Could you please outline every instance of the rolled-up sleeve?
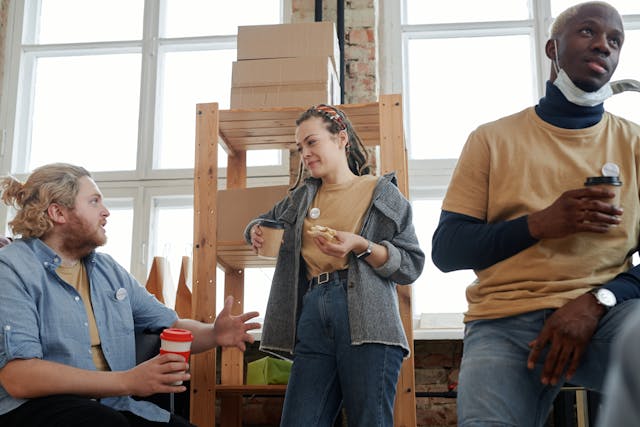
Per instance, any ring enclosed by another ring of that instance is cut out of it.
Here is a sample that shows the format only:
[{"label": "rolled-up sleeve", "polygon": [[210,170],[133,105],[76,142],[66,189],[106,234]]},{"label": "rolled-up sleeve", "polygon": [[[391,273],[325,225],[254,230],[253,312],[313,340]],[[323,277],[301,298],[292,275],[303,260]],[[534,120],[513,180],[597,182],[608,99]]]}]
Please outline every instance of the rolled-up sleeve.
[{"label": "rolled-up sleeve", "polygon": [[3,302],[0,306],[0,370],[11,360],[18,359],[42,358],[43,352],[39,337],[38,314],[32,297],[27,291],[21,280],[8,265],[0,262],[0,276],[3,290],[2,295]]}]

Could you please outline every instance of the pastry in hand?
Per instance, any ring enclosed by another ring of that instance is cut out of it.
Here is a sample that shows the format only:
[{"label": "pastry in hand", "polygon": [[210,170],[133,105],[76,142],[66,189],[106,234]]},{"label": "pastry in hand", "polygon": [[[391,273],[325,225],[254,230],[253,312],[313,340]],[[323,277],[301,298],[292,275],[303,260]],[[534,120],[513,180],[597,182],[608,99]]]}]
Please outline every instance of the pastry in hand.
[{"label": "pastry in hand", "polygon": [[335,239],[336,231],[332,228],[320,225],[313,225],[307,232],[314,237],[324,237],[327,241],[331,241]]}]

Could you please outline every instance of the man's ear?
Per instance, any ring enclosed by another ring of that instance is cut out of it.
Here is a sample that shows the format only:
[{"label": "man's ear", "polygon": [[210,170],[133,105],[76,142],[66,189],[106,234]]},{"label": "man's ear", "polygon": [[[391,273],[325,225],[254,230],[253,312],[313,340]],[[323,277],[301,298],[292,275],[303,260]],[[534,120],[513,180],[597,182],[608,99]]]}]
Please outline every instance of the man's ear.
[{"label": "man's ear", "polygon": [[51,203],[46,211],[53,222],[59,224],[63,224],[67,222],[66,213],[67,215],[67,209],[60,205],[56,203]]},{"label": "man's ear", "polygon": [[549,58],[552,62],[556,60],[556,54],[557,40],[554,44],[554,40],[550,39],[546,42],[545,48],[545,52],[548,59]]}]

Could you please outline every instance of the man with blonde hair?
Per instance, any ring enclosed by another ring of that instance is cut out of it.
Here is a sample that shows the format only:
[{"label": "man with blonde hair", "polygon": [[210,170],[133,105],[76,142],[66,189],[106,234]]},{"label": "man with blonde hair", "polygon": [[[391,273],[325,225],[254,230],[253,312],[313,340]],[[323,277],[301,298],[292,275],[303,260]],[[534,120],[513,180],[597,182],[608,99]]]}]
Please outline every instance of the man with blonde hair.
[{"label": "man with blonde hair", "polygon": [[247,331],[260,326],[247,321],[259,314],[253,312],[235,316],[230,315],[233,298],[229,297],[213,325],[177,317],[175,312],[159,302],[109,255],[95,252],[95,248],[106,243],[105,228],[109,214],[100,191],[86,169],[68,164],[51,164],[36,169],[24,183],[8,176],[0,182],[3,202],[16,208],[18,212],[9,225],[18,239],[0,250],[0,279],[2,283],[2,296],[0,300],[0,424],[4,427],[32,427],[62,425],[67,427],[190,426],[188,422],[146,401],[133,400],[131,396],[146,396],[158,393],[185,392],[185,385],[175,385],[189,379],[188,365],[180,355],[170,353],[157,356],[135,367],[135,331],[173,327],[190,330],[194,338],[192,352],[197,353],[222,345],[245,349],[245,343],[254,341]]},{"label": "man with blonde hair", "polygon": [[[546,93],[536,106],[479,127],[470,135],[455,170],[443,204],[440,222],[433,238],[432,260],[443,270],[474,269],[478,279],[467,288],[468,310],[465,314],[464,350],[459,378],[458,421],[461,427],[494,426],[543,426],[554,399],[565,381],[600,391],[609,363],[611,344],[628,314],[639,307],[640,287],[640,267],[633,267],[631,257],[640,244],[640,126],[604,111],[603,101],[614,93],[609,82],[617,66],[624,39],[623,21],[615,9],[605,2],[587,2],[575,6],[559,15],[544,50],[552,65]],[[588,177],[614,185],[584,186]],[[621,203],[614,201],[619,190]]]}]

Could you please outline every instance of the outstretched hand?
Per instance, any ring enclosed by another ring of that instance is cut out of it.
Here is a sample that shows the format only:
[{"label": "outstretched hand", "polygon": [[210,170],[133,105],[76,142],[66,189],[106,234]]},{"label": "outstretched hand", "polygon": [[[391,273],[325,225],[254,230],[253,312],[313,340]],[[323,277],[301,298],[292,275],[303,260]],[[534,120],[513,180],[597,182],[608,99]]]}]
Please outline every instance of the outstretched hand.
[{"label": "outstretched hand", "polygon": [[605,310],[603,306],[599,305],[591,294],[585,294],[571,301],[555,311],[546,321],[540,333],[536,339],[528,344],[531,349],[527,364],[529,369],[533,369],[543,349],[549,344],[549,350],[544,361],[541,379],[542,384],[556,384],[564,372],[569,380],[575,372]]},{"label": "outstretched hand", "polygon": [[529,229],[532,236],[537,239],[560,238],[579,232],[587,232],[606,233],[611,227],[620,223],[620,217],[623,212],[620,208],[613,206],[611,202],[615,195],[611,190],[599,187],[586,187],[579,189],[566,191],[550,206],[542,210],[529,215],[528,220]]},{"label": "outstretched hand", "polygon": [[258,329],[262,326],[258,322],[247,323],[247,321],[258,316],[260,314],[254,311],[236,315],[231,314],[234,301],[233,296],[228,296],[225,300],[224,308],[218,315],[215,320],[213,328],[217,347],[218,346],[236,347],[243,351],[246,349],[245,342],[254,343],[254,337],[248,333],[249,330]]}]

